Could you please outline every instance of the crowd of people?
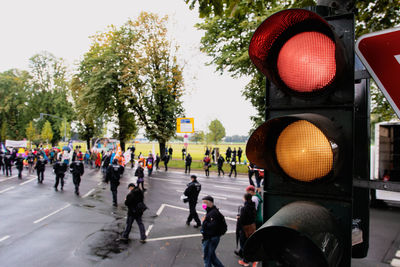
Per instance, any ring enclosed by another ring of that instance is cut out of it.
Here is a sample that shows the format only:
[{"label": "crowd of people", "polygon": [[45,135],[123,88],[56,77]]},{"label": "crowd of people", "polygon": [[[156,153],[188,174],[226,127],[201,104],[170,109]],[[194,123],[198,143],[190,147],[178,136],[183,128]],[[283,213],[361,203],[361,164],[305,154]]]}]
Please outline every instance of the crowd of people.
[{"label": "crowd of people", "polygon": [[[129,147],[125,153],[120,147],[109,151],[99,150],[81,151],[81,147],[77,146],[74,150],[68,149],[45,149],[41,148],[23,151],[15,149],[0,150],[0,168],[4,175],[12,176],[12,167],[14,163],[18,171],[18,178],[22,179],[22,173],[24,166],[30,174],[36,169],[38,183],[43,184],[45,168],[48,164],[52,165],[55,176],[55,182],[54,187],[55,191],[64,190],[64,180],[66,172],[71,172],[75,190],[75,194],[79,196],[79,186],[86,167],[99,169],[103,174],[103,182],[110,184],[113,206],[118,207],[118,189],[120,181],[126,167],[136,168],[134,174],[137,178],[137,184],[132,183],[128,184],[129,193],[126,197],[124,204],[128,207],[126,226],[121,236],[120,240],[128,240],[132,227],[133,221],[137,222],[140,233],[140,242],[146,242],[145,228],[142,219],[143,213],[147,208],[144,202],[144,193],[146,189],[144,185],[145,169],[147,169],[147,176],[151,176],[154,168],[159,169],[159,162],[163,160],[166,172],[168,168],[168,162],[172,155],[173,151],[172,147],[168,148],[162,160],[157,153],[154,157],[151,151],[146,158],[140,152],[137,158],[137,167],[135,159],[135,146]],[[184,192],[183,199],[189,206],[189,215],[186,221],[187,226],[194,220],[194,228],[199,228],[203,237],[202,242],[204,266],[223,266],[215,252],[221,237],[227,230],[227,225],[224,217],[215,205],[213,197],[209,195],[202,198],[202,208],[206,211],[206,215],[200,219],[197,213],[196,208],[201,187],[195,175],[191,175],[191,181]],[[246,192],[243,197],[244,204],[239,208],[237,218],[237,235],[240,247],[233,252],[241,258],[237,262],[244,267],[251,264],[244,258],[243,248],[246,241],[262,224],[262,198],[259,194],[263,172],[254,165],[249,163],[249,185],[245,190]],[[236,176],[236,162],[240,162],[242,151],[239,147],[237,152],[228,148],[225,159],[220,153],[215,161],[218,167],[218,176],[224,175],[223,164],[226,160],[231,166],[230,177],[234,171]],[[206,177],[210,175],[209,170],[213,161],[209,156],[214,154],[207,148],[203,161]],[[192,160],[191,155],[186,153],[186,148],[184,152],[186,165],[185,173],[189,173]],[[257,188],[252,179],[255,175]],[[254,262],[252,266],[256,266],[258,262]]]}]

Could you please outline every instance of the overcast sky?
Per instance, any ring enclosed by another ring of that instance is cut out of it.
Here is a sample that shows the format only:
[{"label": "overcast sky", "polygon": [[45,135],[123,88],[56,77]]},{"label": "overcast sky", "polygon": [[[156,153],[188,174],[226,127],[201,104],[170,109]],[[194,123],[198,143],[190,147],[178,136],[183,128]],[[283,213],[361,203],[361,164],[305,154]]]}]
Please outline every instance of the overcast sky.
[{"label": "overcast sky", "polygon": [[241,95],[241,91],[247,83],[248,78],[234,79],[227,74],[221,75],[215,72],[215,66],[204,66],[210,59],[199,51],[199,44],[202,33],[194,28],[194,24],[200,21],[197,10],[190,11],[184,0],[148,0],[144,1],[130,0],[115,0],[111,1],[101,0],[70,0],[66,1],[52,0],[1,0],[0,5],[0,34],[2,38],[0,53],[0,72],[13,68],[28,69],[28,61],[31,56],[42,51],[47,51],[58,57],[64,58],[72,70],[84,53],[88,51],[90,44],[89,36],[105,30],[108,25],[113,24],[119,27],[130,18],[135,19],[141,11],[152,12],[162,16],[168,15],[170,19],[169,32],[181,48],[179,54],[181,63],[185,64],[184,76],[187,93],[184,97],[184,105],[187,117],[195,117],[195,130],[205,130],[209,122],[217,117],[226,128],[227,135],[247,135],[248,131],[251,126],[250,116],[255,114],[255,110]]}]

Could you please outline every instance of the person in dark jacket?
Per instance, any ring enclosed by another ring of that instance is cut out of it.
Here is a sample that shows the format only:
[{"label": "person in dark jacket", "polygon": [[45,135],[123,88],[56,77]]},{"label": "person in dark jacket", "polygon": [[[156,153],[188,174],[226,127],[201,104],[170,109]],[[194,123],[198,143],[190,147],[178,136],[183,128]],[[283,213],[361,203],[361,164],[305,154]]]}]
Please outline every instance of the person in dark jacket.
[{"label": "person in dark jacket", "polygon": [[172,160],[173,150],[171,146],[170,145],[170,148],[168,150],[169,155]]},{"label": "person in dark jacket", "polygon": [[189,206],[189,215],[186,221],[186,224],[189,225],[192,220],[193,219],[196,223],[195,228],[197,228],[201,226],[201,222],[198,216],[196,209],[197,202],[198,200],[198,196],[201,190],[201,184],[197,181],[197,177],[195,175],[191,175],[191,182],[187,184],[187,187],[185,191],[184,190],[184,195],[188,197],[187,198]]},{"label": "person in dark jacket", "polygon": [[125,231],[123,232],[122,237],[123,239],[127,240],[129,237],[133,222],[136,220],[139,228],[140,234],[140,242],[144,243],[146,239],[145,230],[144,223],[143,225],[142,219],[143,211],[138,204],[141,203],[143,204],[144,198],[143,192],[137,187],[132,183],[127,186],[130,191],[125,200],[125,204],[128,208],[128,211]]},{"label": "person in dark jacket", "polygon": [[231,158],[231,155],[232,151],[230,147],[228,147],[228,149],[226,151],[226,157],[225,158],[227,162],[230,162]]},{"label": "person in dark jacket", "polygon": [[[247,240],[252,233],[256,230],[256,211],[255,204],[252,200],[252,195],[248,193],[247,192],[244,196],[244,205],[241,209],[240,214],[238,218],[238,221],[241,229],[240,234],[240,248],[241,252],[238,253],[243,255],[243,251],[244,245]],[[249,262],[244,258],[243,258],[237,262],[243,266],[249,266]]]},{"label": "person in dark jacket", "polygon": [[75,188],[75,194],[78,195],[79,195],[79,188],[81,180],[81,176],[85,173],[84,172],[83,158],[79,158],[79,160],[77,161],[73,161],[70,165],[70,172],[72,173],[73,181]]},{"label": "person in dark jacket", "polygon": [[225,161],[222,155],[220,154],[217,161],[218,172],[218,176],[220,176],[221,171],[223,176],[224,174],[224,172],[222,168],[223,166],[224,161]]},{"label": "person in dark jacket", "polygon": [[45,165],[47,164],[47,160],[45,160],[42,154],[40,154],[38,159],[34,168],[36,169],[38,178],[38,183],[40,183],[42,184],[44,179]]},{"label": "person in dark jacket", "polygon": [[241,163],[241,159],[243,151],[241,148],[242,147],[239,147],[237,152],[238,160],[239,165]]},{"label": "person in dark jacket", "polygon": [[67,172],[68,165],[64,162],[61,161],[61,153],[59,157],[53,166],[53,169],[56,176],[55,177],[55,186],[54,184],[55,191],[58,191],[58,186],[61,181],[61,190],[63,190],[64,184],[64,179],[66,170]]},{"label": "person in dark jacket", "polygon": [[184,146],[182,149],[182,160],[184,160],[186,155],[186,149]]},{"label": "person in dark jacket", "polygon": [[168,171],[168,163],[170,159],[170,156],[167,154],[166,153],[163,157],[164,164],[165,168],[165,171]]},{"label": "person in dark jacket", "polygon": [[156,157],[155,164],[156,170],[159,170],[159,163],[161,159],[160,158],[159,154],[157,152]]},{"label": "person in dark jacket", "polygon": [[207,211],[206,215],[202,219],[203,222],[201,231],[203,238],[202,242],[204,263],[205,267],[217,266],[218,267],[224,266],[219,260],[216,255],[216,249],[219,243],[221,234],[219,231],[223,222],[222,219],[223,215],[222,215],[214,204],[214,200],[211,196],[207,196],[202,199],[202,207]]},{"label": "person in dark jacket", "polygon": [[6,172],[6,176],[12,176],[12,158],[13,160],[11,153],[7,151],[5,157],[4,156],[4,161]]},{"label": "person in dark jacket", "polygon": [[18,171],[18,178],[21,179],[22,179],[22,177],[23,163],[24,159],[23,156],[18,156],[16,159],[15,164]]},{"label": "person in dark jacket", "polygon": [[249,180],[249,184],[254,186],[255,185],[253,180],[252,177],[255,173],[255,169],[254,171],[255,166],[254,164],[250,162],[248,168],[248,174]]},{"label": "person in dark jacket", "polygon": [[106,152],[108,153],[103,157],[102,162],[103,162],[102,165],[102,170],[104,176],[105,174],[107,169],[110,164],[111,157],[111,153],[110,152]]},{"label": "person in dark jacket", "polygon": [[185,173],[189,173],[190,175],[191,166],[192,162],[192,158],[189,152],[187,156],[186,155],[185,164]]},{"label": "person in dark jacket", "polygon": [[138,177],[137,182],[137,186],[139,189],[141,184],[142,187],[142,191],[145,191],[144,184],[144,170],[142,166],[142,162],[140,162],[135,172],[135,176],[137,176]]},{"label": "person in dark jacket", "polygon": [[135,152],[136,148],[133,146],[130,148],[131,152],[131,161],[130,159],[131,163],[131,169],[133,168],[135,164],[135,159],[134,161],[135,156]]},{"label": "person in dark jacket", "polygon": [[5,173],[5,166],[4,159],[5,155],[1,150],[0,153],[0,170],[1,168],[4,176]]},{"label": "person in dark jacket", "polygon": [[118,206],[117,201],[117,190],[120,183],[119,181],[123,170],[123,167],[118,164],[118,159],[113,159],[113,164],[108,166],[106,174],[106,183],[110,182],[110,189],[112,193],[113,201],[113,206],[116,207]]},{"label": "person in dark jacket", "polygon": [[234,158],[232,158],[232,160],[230,164],[231,165],[231,169],[230,172],[229,177],[231,177],[232,173],[235,172],[235,177],[237,177],[236,163],[236,159]]},{"label": "person in dark jacket", "polygon": [[33,168],[35,157],[35,155],[31,152],[33,151],[30,151],[27,157],[28,166],[29,174],[33,173]]},{"label": "person in dark jacket", "polygon": [[203,169],[204,167],[206,177],[209,177],[210,172],[209,170],[211,166],[211,160],[209,156],[205,156],[203,160],[204,164]]}]

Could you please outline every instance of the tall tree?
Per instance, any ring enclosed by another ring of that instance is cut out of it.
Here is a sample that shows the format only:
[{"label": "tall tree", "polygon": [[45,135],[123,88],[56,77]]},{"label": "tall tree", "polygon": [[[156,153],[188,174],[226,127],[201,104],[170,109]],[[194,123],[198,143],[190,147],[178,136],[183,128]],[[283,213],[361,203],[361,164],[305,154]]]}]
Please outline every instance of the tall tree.
[{"label": "tall tree", "polygon": [[85,55],[79,66],[79,72],[76,78],[81,85],[82,91],[81,95],[82,99],[85,103],[84,109],[87,114],[91,114],[92,117],[86,117],[82,124],[86,138],[92,135],[93,123],[94,118],[102,116],[107,116],[114,120],[118,127],[116,127],[116,134],[121,144],[121,148],[125,150],[125,143],[131,134],[137,131],[134,114],[128,106],[127,100],[132,94],[131,90],[126,84],[123,77],[124,71],[127,67],[127,61],[132,60],[121,53],[121,46],[125,45],[120,43],[120,33],[117,28],[111,26],[108,32],[96,34],[92,39],[92,44],[89,51]]},{"label": "tall tree", "polygon": [[1,136],[1,141],[4,141],[5,138],[18,139],[25,137],[25,129],[32,116],[30,111],[26,104],[29,100],[29,72],[13,69],[0,73],[0,126],[2,126],[3,132]]},{"label": "tall tree", "polygon": [[50,122],[46,120],[42,129],[41,134],[41,138],[46,141],[47,144],[49,144],[53,138],[53,134],[52,127]]},{"label": "tall tree", "polygon": [[[70,122],[74,117],[74,111],[72,108],[72,104],[69,100],[70,96],[68,88],[69,80],[69,75],[65,64],[62,58],[58,58],[47,52],[42,52],[31,57],[29,63],[31,79],[30,78],[31,90],[31,98],[29,102],[29,106],[31,113],[38,117],[40,112],[53,115],[63,118]],[[52,117],[45,117],[51,122],[53,134],[53,140],[50,140],[53,144],[58,142],[64,134],[64,132],[59,130],[63,120]],[[39,130],[43,126],[43,122],[39,122]]]},{"label": "tall tree", "polygon": [[30,148],[32,147],[32,143],[36,135],[36,130],[34,126],[32,121],[31,121],[26,129],[26,136],[30,143]]},{"label": "tall tree", "polygon": [[184,113],[181,98],[184,92],[183,84],[182,67],[179,66],[176,55],[178,48],[173,46],[172,42],[168,38],[168,34],[166,24],[168,19],[166,16],[161,18],[154,14],[150,13],[142,12],[135,21],[129,21],[121,28],[124,37],[124,42],[133,45],[130,41],[137,35],[138,39],[135,43],[135,60],[130,61],[129,68],[124,71],[124,77],[129,88],[133,91],[133,95],[129,98],[130,106],[135,112],[139,118],[139,122],[145,129],[145,134],[148,139],[158,141],[162,157],[164,155],[166,142],[176,134],[176,119]]},{"label": "tall tree", "polygon": [[[256,109],[258,113],[252,117],[254,128],[264,121],[265,115],[265,78],[255,68],[250,62],[248,54],[248,46],[253,33],[259,24],[269,16],[280,10],[293,7],[313,6],[316,2],[309,0],[285,1],[281,0],[259,1],[235,0],[185,0],[191,10],[198,6],[199,16],[204,21],[196,26],[205,32],[201,40],[201,50],[212,58],[210,64],[215,64],[218,71],[230,73],[233,77],[250,76],[252,78],[248,85],[242,91],[244,97],[249,100]],[[356,14],[356,21],[357,25],[356,30],[357,37],[365,33],[392,27],[400,23],[400,6],[397,1],[377,0],[379,1],[368,0],[366,1],[355,1],[358,12]],[[377,106],[385,107],[384,102],[376,102]],[[374,92],[379,95],[379,92]]]},{"label": "tall tree", "polygon": [[226,136],[226,132],[225,129],[222,124],[218,119],[214,119],[216,120],[211,121],[208,127],[209,131],[208,136],[209,140],[214,143],[217,144]]}]

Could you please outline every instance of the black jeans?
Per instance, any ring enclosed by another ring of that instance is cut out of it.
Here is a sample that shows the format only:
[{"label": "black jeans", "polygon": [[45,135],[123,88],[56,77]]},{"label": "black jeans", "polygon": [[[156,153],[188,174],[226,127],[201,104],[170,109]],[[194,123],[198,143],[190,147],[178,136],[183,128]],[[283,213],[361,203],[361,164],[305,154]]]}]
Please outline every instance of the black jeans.
[{"label": "black jeans", "polygon": [[22,178],[22,174],[23,166],[22,168],[18,168],[18,178],[22,179],[20,178]]},{"label": "black jeans", "polygon": [[189,173],[190,174],[191,165],[186,164],[185,167],[185,173]]},{"label": "black jeans", "polygon": [[189,215],[187,219],[187,223],[190,223],[192,220],[193,219],[200,227],[201,223],[201,222],[199,218],[196,210],[196,206],[197,202],[189,202],[189,208],[190,212]]},{"label": "black jeans", "polygon": [[231,167],[230,173],[229,176],[230,178],[234,170],[235,174],[235,177],[237,177],[237,175],[236,166],[232,167]]},{"label": "black jeans", "polygon": [[113,204],[116,205],[117,205],[117,191],[118,185],[112,184],[111,183],[110,187],[112,194],[113,200]]},{"label": "black jeans", "polygon": [[135,214],[131,215],[128,214],[126,224],[126,228],[122,236],[125,238],[128,238],[134,221],[135,219],[137,223],[139,228],[141,241],[146,239],[144,223],[142,221],[142,215]]},{"label": "black jeans", "polygon": [[55,179],[55,183],[54,187],[57,188],[58,188],[59,183],[61,180],[61,189],[63,189],[64,185],[64,174],[58,174],[57,176],[57,173]]},{"label": "black jeans", "polygon": [[220,173],[221,171],[224,176],[224,170],[223,172],[222,166],[218,166],[218,176],[220,176]]},{"label": "black jeans", "polygon": [[79,194],[79,188],[81,180],[81,179],[80,175],[77,175],[73,174],[73,182],[75,186],[75,193]]},{"label": "black jeans", "polygon": [[248,171],[249,181],[250,185],[254,185],[253,186],[255,185],[253,180],[252,177],[254,175],[254,171],[250,170]]},{"label": "black jeans", "polygon": [[6,171],[6,176],[12,176],[12,166],[10,165],[5,165]]},{"label": "black jeans", "polygon": [[42,183],[44,178],[44,170],[37,170],[38,182]]}]

